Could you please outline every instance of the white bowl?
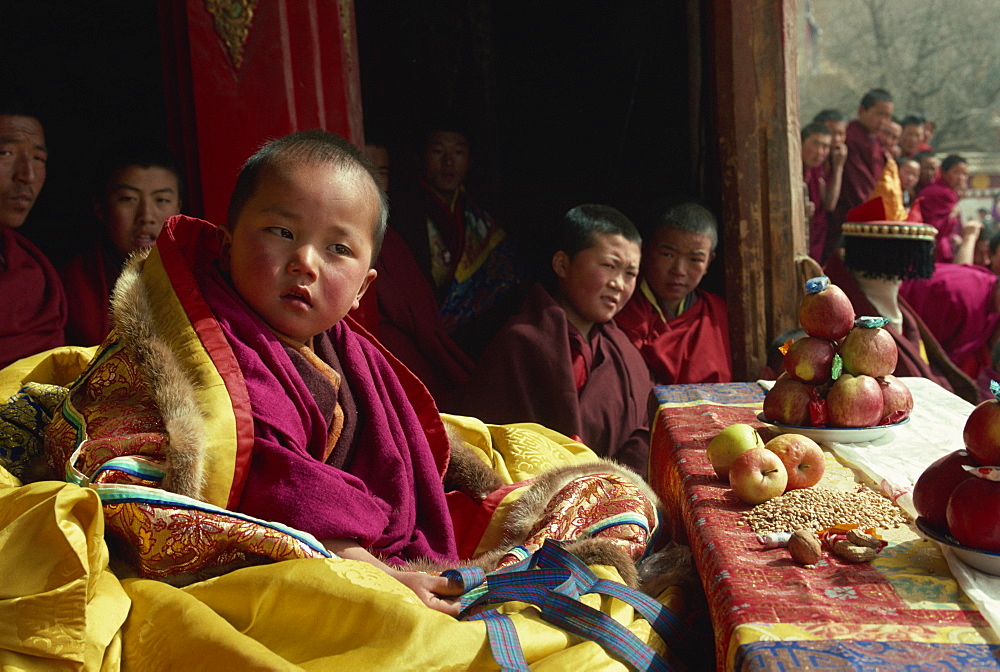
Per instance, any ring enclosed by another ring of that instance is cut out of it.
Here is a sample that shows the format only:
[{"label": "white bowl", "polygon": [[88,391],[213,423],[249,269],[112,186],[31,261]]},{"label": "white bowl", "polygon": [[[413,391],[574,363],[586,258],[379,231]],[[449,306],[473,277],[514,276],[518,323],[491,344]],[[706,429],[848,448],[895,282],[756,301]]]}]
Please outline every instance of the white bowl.
[{"label": "white bowl", "polygon": [[819,443],[827,442],[848,443],[865,443],[874,441],[897,427],[909,422],[909,417],[895,424],[856,428],[818,427],[788,425],[767,420],[761,412],[757,417],[760,421],[770,426],[780,433],[791,433],[804,435]]},{"label": "white bowl", "polygon": [[919,530],[928,537],[937,542],[950,548],[958,558],[973,568],[992,575],[1000,576],[1000,553],[975,549],[961,544],[949,534],[939,532],[931,526],[922,518],[917,517],[916,524]]}]

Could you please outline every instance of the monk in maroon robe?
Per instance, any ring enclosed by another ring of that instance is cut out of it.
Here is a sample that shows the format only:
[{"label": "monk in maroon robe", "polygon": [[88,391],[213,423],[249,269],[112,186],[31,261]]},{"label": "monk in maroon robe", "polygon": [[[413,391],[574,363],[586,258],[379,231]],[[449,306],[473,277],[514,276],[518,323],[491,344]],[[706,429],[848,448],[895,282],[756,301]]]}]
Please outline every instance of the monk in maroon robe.
[{"label": "monk in maroon robe", "polygon": [[706,208],[694,203],[686,203],[667,208],[657,220],[652,231],[646,234],[639,288],[615,319],[645,360],[657,384],[729,382],[733,379],[727,311],[724,299],[697,288],[713,260],[718,239],[715,218]]},{"label": "monk in maroon robe", "polygon": [[[645,478],[647,472],[649,429],[646,403],[652,384],[645,362],[624,333],[611,321],[595,325],[587,340],[568,320],[565,311],[541,285],[536,285],[529,293],[521,312],[511,320],[487,349],[474,371],[456,411],[496,424],[535,422],[579,439],[596,452],[631,467]],[[574,365],[574,351],[582,353],[585,383],[578,388],[578,375]]]},{"label": "monk in maroon robe", "polygon": [[653,383],[643,358],[613,320],[634,291],[641,252],[639,234],[632,222],[612,207],[587,204],[571,209],[562,219],[559,248],[551,258],[555,279],[551,293],[539,283],[532,288],[520,313],[511,319],[483,354],[456,406],[456,412],[476,416],[489,423],[536,422],[578,439],[597,453],[630,466],[643,476],[647,473],[649,430],[647,402]]},{"label": "monk in maroon robe", "polygon": [[17,100],[17,91],[5,91],[0,107],[0,218],[0,325],[0,368],[18,359],[64,344],[63,328],[66,322],[66,301],[61,283],[50,262],[38,248],[14,230],[23,225],[45,181],[47,152],[44,130],[37,116],[24,101]]},{"label": "monk in maroon robe", "polygon": [[65,344],[64,327],[67,315],[66,299],[59,276],[43,253],[33,244],[11,228],[0,226],[0,302],[3,306],[4,317],[0,324],[0,369],[19,359]]},{"label": "monk in maroon robe", "polygon": [[954,261],[956,242],[961,239],[962,229],[961,213],[958,208],[959,192],[964,190],[968,183],[968,167],[966,161],[958,155],[950,155],[941,162],[940,176],[920,190],[921,208],[925,222],[935,227],[939,231],[935,243],[935,262],[950,262]]},{"label": "monk in maroon robe", "polygon": [[895,106],[890,94],[882,89],[874,89],[865,94],[858,109],[858,118],[850,122],[847,128],[846,143],[848,150],[837,207],[827,216],[827,236],[823,251],[817,261],[823,264],[840,242],[841,238],[841,227],[849,210],[869,199],[885,167],[886,153],[878,141],[877,135],[884,123],[891,119]]},{"label": "monk in maroon robe", "polygon": [[998,278],[990,269],[973,265],[938,263],[931,278],[906,280],[900,288],[900,294],[921,318],[939,341],[951,360],[975,380],[983,368],[991,366],[990,349],[1000,325],[1000,314],[998,310]]}]

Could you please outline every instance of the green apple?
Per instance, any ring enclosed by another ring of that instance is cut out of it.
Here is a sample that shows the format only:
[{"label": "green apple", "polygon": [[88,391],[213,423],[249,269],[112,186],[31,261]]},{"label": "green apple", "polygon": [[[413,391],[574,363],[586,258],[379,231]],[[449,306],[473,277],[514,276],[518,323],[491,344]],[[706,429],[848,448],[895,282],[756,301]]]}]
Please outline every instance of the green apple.
[{"label": "green apple", "polygon": [[719,478],[725,481],[729,481],[729,469],[731,465],[742,453],[753,448],[764,446],[764,442],[754,427],[746,424],[738,423],[726,427],[710,441],[706,450],[707,456]]}]

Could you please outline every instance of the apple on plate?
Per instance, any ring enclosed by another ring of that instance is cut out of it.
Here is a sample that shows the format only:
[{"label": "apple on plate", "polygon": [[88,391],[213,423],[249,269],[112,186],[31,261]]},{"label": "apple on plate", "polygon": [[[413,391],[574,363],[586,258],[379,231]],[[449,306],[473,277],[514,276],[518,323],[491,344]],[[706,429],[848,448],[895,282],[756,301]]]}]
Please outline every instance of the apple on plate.
[{"label": "apple on plate", "polygon": [[992,552],[1000,552],[1000,520],[996,514],[1000,509],[1000,483],[971,474],[967,478],[956,485],[949,498],[946,510],[946,516],[949,533],[960,543],[971,548]]},{"label": "apple on plate", "polygon": [[729,471],[729,480],[734,494],[747,504],[756,505],[762,503],[782,494],[785,490],[788,479],[788,474],[784,464],[777,454],[763,447],[759,447],[744,451],[731,465]]},{"label": "apple on plate", "polygon": [[787,480],[786,491],[811,487],[819,482],[825,472],[825,456],[820,446],[812,439],[803,435],[791,433],[778,435],[767,442],[764,447],[773,452],[780,458],[787,471]]},{"label": "apple on plate", "polygon": [[844,339],[840,347],[840,354],[845,371],[855,375],[862,374],[874,377],[879,377],[892,374],[896,367],[898,356],[898,349],[895,341],[889,332],[879,327],[872,328],[856,326]]},{"label": "apple on plate", "polygon": [[876,378],[866,375],[842,374],[831,387],[826,399],[830,426],[841,427],[864,427],[877,426],[882,417],[883,399],[881,387]]},{"label": "apple on plate", "polygon": [[879,378],[883,397],[883,403],[882,422],[888,419],[893,423],[901,421],[910,415],[914,404],[912,394],[906,385],[892,374]]},{"label": "apple on plate", "polygon": [[834,341],[841,339],[851,330],[855,316],[853,305],[845,293],[838,286],[830,284],[818,292],[806,294],[800,304],[798,314],[800,325],[808,335]]},{"label": "apple on plate", "polygon": [[789,376],[784,376],[779,378],[765,396],[762,409],[765,418],[770,421],[788,425],[801,426],[811,426],[809,404],[811,400],[810,390],[812,386]]},{"label": "apple on plate", "polygon": [[817,384],[828,380],[831,376],[836,349],[833,342],[825,339],[810,336],[806,336],[792,343],[785,354],[783,362],[786,372],[791,376],[806,383]]},{"label": "apple on plate", "polygon": [[736,423],[728,426],[719,432],[710,442],[706,450],[707,456],[719,478],[724,481],[728,480],[730,467],[734,460],[749,449],[764,446],[764,442],[754,427],[741,423]]},{"label": "apple on plate", "polygon": [[972,411],[967,419],[963,431],[963,438],[966,448],[970,454],[979,464],[989,466],[1000,466],[1000,402],[996,399],[991,399],[979,403]]},{"label": "apple on plate", "polygon": [[974,459],[965,450],[957,450],[943,456],[926,467],[914,485],[912,496],[914,507],[920,517],[933,527],[942,532],[948,531],[946,512],[948,501],[954,488],[961,482],[970,477],[969,472],[963,469],[963,465],[978,466]]}]

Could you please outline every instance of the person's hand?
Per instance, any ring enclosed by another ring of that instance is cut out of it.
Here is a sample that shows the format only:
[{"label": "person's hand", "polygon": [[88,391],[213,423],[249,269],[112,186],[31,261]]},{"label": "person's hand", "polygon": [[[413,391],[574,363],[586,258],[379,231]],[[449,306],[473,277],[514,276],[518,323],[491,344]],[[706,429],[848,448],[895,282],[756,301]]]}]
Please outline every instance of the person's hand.
[{"label": "person's hand", "polygon": [[830,157],[832,166],[836,169],[842,168],[847,160],[848,150],[846,143],[842,143],[831,148]]},{"label": "person's hand", "polygon": [[815,213],[815,204],[810,200],[805,200],[805,215],[807,220],[811,220]]},{"label": "person's hand", "polygon": [[419,599],[428,607],[454,617],[458,616],[461,610],[459,599],[463,591],[459,582],[443,577],[415,571],[406,571],[394,570],[389,573],[416,594]]},{"label": "person's hand", "polygon": [[970,219],[963,224],[962,231],[962,240],[978,239],[983,226],[982,222],[980,220]]}]

